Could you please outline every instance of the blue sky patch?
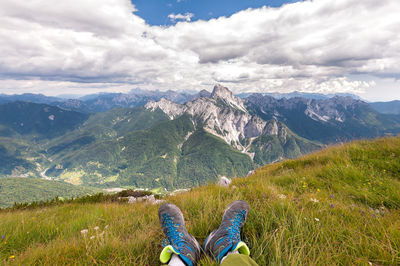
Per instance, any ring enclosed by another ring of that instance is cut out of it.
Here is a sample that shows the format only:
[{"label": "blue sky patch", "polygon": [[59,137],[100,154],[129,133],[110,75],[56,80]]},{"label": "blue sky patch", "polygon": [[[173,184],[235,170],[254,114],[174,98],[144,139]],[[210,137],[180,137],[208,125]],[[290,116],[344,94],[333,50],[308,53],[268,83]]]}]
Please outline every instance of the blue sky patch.
[{"label": "blue sky patch", "polygon": [[264,6],[279,7],[286,3],[291,3],[299,1],[297,0],[131,0],[138,10],[136,14],[143,18],[149,25],[172,25],[180,21],[186,21],[207,20],[224,16],[228,17],[237,12],[250,8],[258,8]]}]

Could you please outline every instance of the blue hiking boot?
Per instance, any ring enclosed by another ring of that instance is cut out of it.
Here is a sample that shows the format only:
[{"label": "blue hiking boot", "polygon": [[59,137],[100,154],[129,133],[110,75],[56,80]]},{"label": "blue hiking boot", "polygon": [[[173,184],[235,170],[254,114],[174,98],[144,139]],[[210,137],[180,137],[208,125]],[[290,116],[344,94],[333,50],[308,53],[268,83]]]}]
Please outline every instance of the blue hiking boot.
[{"label": "blue hiking boot", "polygon": [[195,238],[187,232],[184,221],[184,217],[180,209],[176,205],[168,203],[164,203],[159,209],[158,213],[161,226],[164,233],[167,238],[168,243],[165,243],[164,248],[160,256],[160,261],[165,264],[168,263],[172,256],[174,254],[178,255],[183,262],[187,265],[191,266],[195,265],[200,256],[200,246]]},{"label": "blue hiking boot", "polygon": [[203,247],[206,253],[215,259],[218,263],[230,252],[238,252],[246,255],[250,255],[250,251],[246,244],[240,240],[240,233],[241,229],[245,223],[247,216],[249,212],[249,204],[245,201],[239,200],[231,203],[227,208],[224,213],[220,227],[212,232],[207,238],[204,243]]}]

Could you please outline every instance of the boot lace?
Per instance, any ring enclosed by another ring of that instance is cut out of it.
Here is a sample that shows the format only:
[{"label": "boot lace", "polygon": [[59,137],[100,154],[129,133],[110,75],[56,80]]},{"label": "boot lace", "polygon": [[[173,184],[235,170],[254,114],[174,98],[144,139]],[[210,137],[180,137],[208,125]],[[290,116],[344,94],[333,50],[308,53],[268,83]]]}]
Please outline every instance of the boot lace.
[{"label": "boot lace", "polygon": [[162,244],[164,247],[170,244],[176,247],[180,250],[184,245],[189,246],[188,242],[183,239],[184,235],[184,234],[178,231],[179,224],[173,222],[173,218],[169,215],[165,214],[163,214],[163,224],[165,227],[167,232],[166,233],[167,239],[162,240]]},{"label": "boot lace", "polygon": [[245,210],[241,210],[243,211],[236,212],[234,217],[235,218],[231,219],[232,225],[227,228],[228,234],[228,239],[233,242],[237,242],[241,241],[240,238],[240,231],[241,225],[243,222],[245,218],[246,211]]}]

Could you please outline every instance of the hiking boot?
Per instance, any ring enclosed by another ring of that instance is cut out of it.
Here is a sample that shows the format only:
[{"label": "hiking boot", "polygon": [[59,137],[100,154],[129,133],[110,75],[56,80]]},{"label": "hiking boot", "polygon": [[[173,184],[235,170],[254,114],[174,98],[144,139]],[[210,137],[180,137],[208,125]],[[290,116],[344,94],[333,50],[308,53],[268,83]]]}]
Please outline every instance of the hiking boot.
[{"label": "hiking boot", "polygon": [[231,203],[227,208],[224,213],[220,227],[212,232],[207,238],[204,243],[203,247],[206,253],[215,259],[218,263],[230,252],[238,252],[246,255],[250,255],[249,249],[245,243],[241,241],[240,236],[240,231],[245,223],[247,216],[249,212],[249,204],[245,201],[239,200]]},{"label": "hiking boot", "polygon": [[158,215],[161,226],[164,233],[167,238],[167,243],[164,243],[164,248],[160,256],[160,261],[165,264],[170,260],[172,255],[174,254],[178,255],[185,264],[190,266],[194,265],[199,258],[200,254],[200,246],[195,238],[187,232],[184,221],[183,215],[180,209],[176,205],[168,203],[164,203],[159,209]]}]

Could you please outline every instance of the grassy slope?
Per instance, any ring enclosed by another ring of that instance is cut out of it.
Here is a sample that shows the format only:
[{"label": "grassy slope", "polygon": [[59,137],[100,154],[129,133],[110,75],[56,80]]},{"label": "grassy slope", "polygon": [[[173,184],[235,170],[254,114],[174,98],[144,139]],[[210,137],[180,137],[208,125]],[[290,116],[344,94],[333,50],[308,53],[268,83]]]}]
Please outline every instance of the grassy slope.
[{"label": "grassy slope", "polygon": [[[362,141],[330,148],[301,158],[271,165],[259,169],[249,178],[235,179],[231,188],[220,188],[214,185],[205,186],[183,194],[168,197],[167,201],[177,204],[182,210],[186,218],[188,230],[202,243],[208,234],[219,225],[224,208],[233,200],[244,199],[250,203],[251,210],[241,238],[249,244],[254,259],[261,265],[292,264],[316,265],[353,264],[400,264],[400,138],[389,138],[370,142]],[[103,203],[99,204],[71,204],[41,209],[0,213],[0,235],[6,235],[0,246],[0,261],[7,264],[112,264],[157,265],[162,236],[157,217],[157,206],[142,204],[135,205]],[[199,265],[210,265],[210,260],[203,257]],[[79,232],[83,229],[90,229],[86,238]],[[101,227],[96,231],[95,226]]]},{"label": "grassy slope", "polygon": [[[69,172],[65,181],[70,183],[72,178],[78,175],[78,181],[86,185],[99,185],[115,187],[126,186],[132,186],[142,188],[157,188],[164,187],[170,190],[197,186],[216,181],[218,175],[236,176],[244,175],[254,167],[250,157],[234,149],[219,138],[207,133],[201,129],[196,130],[190,119],[186,114],[174,120],[160,123],[147,130],[138,130],[117,139],[94,142],[79,149],[79,143],[87,139],[80,140],[76,147],[76,151],[67,155],[61,163],[68,171],[58,170],[54,167],[46,173],[52,177],[54,173]],[[114,176],[113,181],[108,178]],[[53,160],[54,164],[57,165],[57,161]],[[73,145],[65,145],[69,148]],[[62,174],[57,178],[63,178]]]},{"label": "grassy slope", "polygon": [[93,194],[99,191],[97,189],[80,187],[65,183],[32,178],[0,178],[0,208],[11,207],[15,202],[20,203],[51,200],[58,196],[64,198],[79,197],[88,194]]},{"label": "grassy slope", "polygon": [[216,181],[219,175],[224,175],[229,177],[234,176],[244,176],[251,170],[255,168],[249,156],[240,152],[227,144],[221,139],[207,132],[203,129],[199,129],[191,135],[189,139],[183,144],[181,156],[177,166],[178,172],[178,180],[174,182],[184,182],[188,185],[185,187],[192,187]]}]

